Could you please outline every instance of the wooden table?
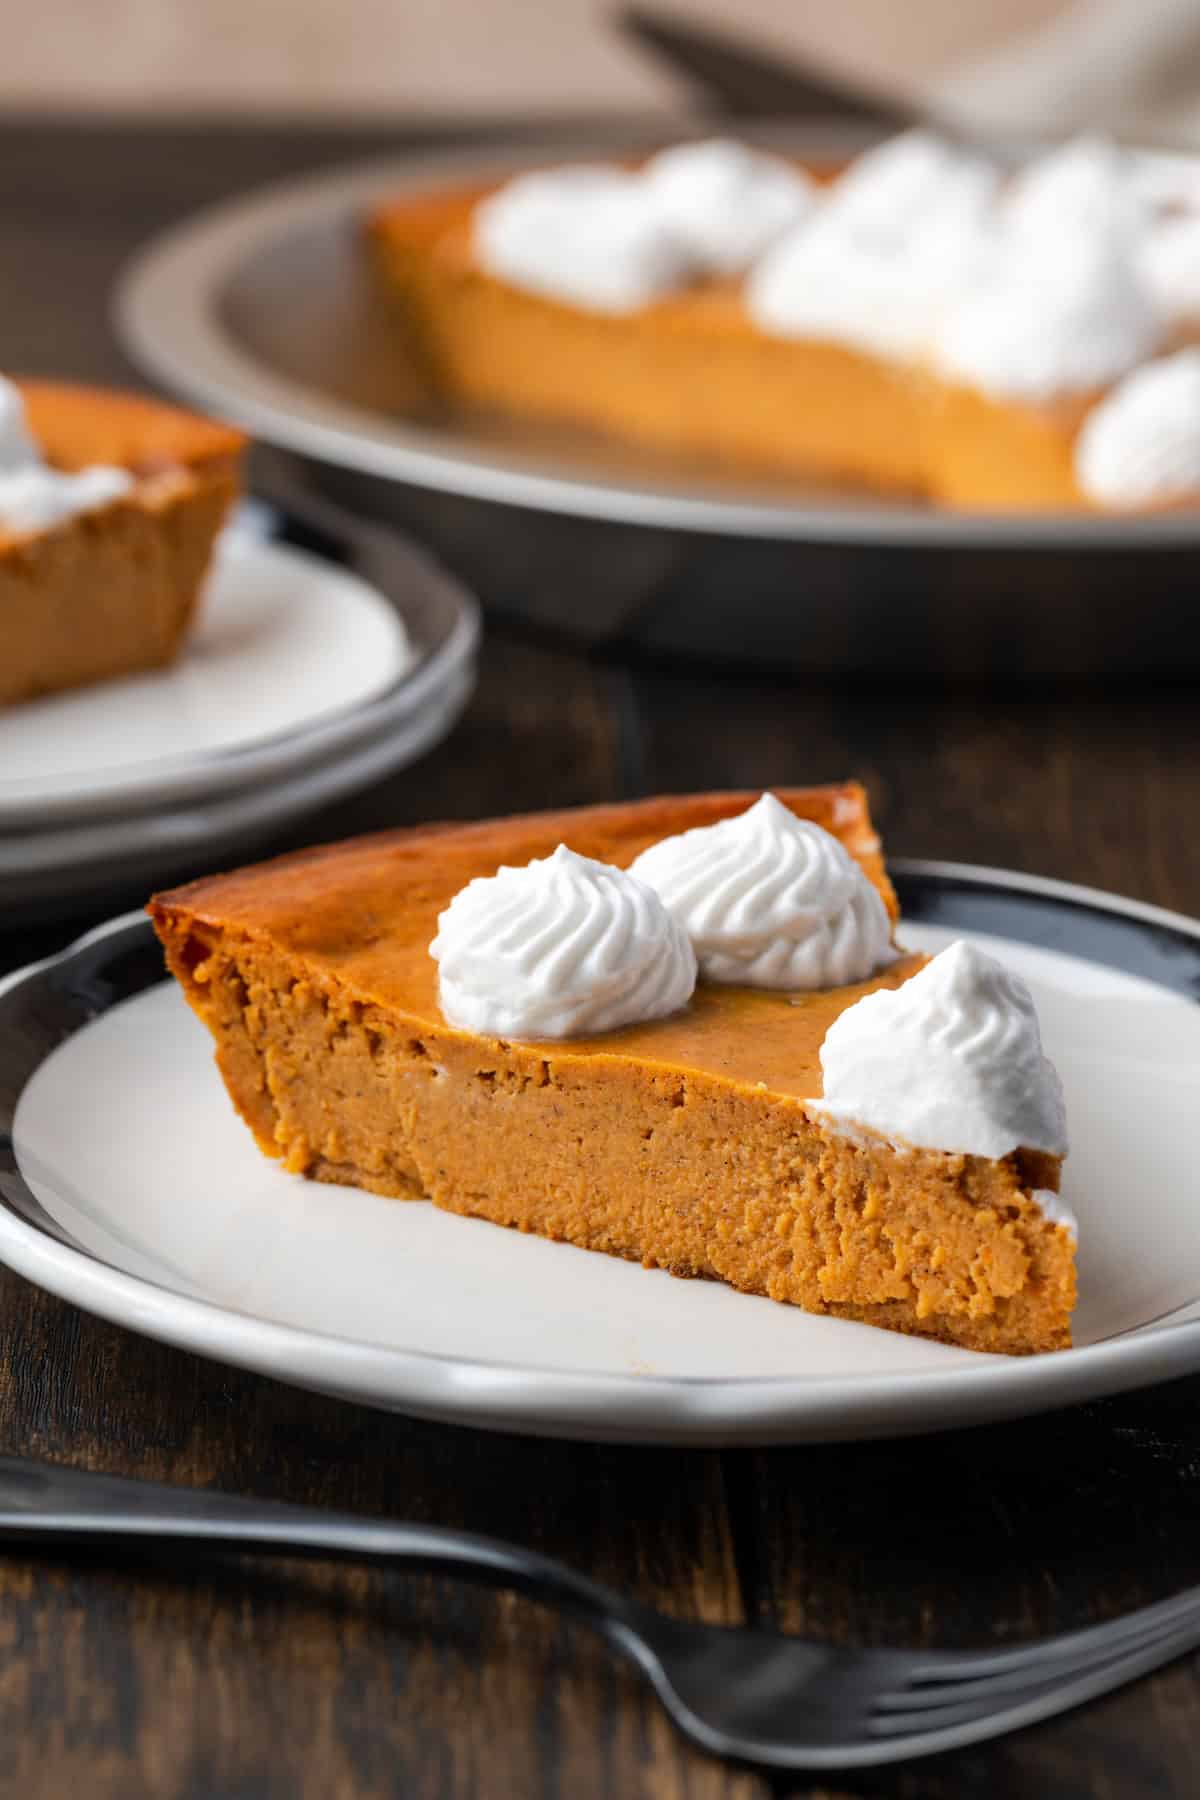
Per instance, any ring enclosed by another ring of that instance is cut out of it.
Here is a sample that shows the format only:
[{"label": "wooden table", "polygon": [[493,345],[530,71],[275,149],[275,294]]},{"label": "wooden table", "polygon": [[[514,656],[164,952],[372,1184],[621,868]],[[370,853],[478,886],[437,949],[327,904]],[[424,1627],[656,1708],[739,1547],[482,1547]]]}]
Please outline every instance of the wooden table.
[{"label": "wooden table", "polygon": [[[759,1620],[846,1641],[963,1644],[1076,1625],[1200,1581],[1200,1380],[1028,1422],[894,1444],[719,1453],[540,1443],[409,1421],[321,1399],[170,1350],[89,1318],[0,1271],[0,1446],[106,1469],[487,1530],[555,1554],[666,1609],[715,1621]],[[806,1784],[723,1767],[680,1742],[638,1682],[578,1631],[520,1601],[438,1581],[234,1561],[148,1570],[129,1560],[0,1561],[0,1790],[22,1796],[336,1797],[759,1800],[784,1793],[866,1800],[1196,1795],[1200,1778],[1200,1682],[1190,1660],[1071,1716],[1001,1742],[919,1766]],[[1090,882],[1193,913],[1200,911],[1199,764],[1192,691],[867,692],[594,659],[494,625],[478,693],[460,730],[419,766],[302,828],[306,840],[377,825],[726,784],[751,786],[862,775],[893,852],[978,861]],[[128,251],[179,214],[254,181],[404,140],[349,132],[8,127],[0,130],[4,279],[0,287],[0,358],[7,367],[101,379],[127,377],[103,313],[107,286]],[[61,921],[0,936],[0,969],[64,944],[74,929]]]}]

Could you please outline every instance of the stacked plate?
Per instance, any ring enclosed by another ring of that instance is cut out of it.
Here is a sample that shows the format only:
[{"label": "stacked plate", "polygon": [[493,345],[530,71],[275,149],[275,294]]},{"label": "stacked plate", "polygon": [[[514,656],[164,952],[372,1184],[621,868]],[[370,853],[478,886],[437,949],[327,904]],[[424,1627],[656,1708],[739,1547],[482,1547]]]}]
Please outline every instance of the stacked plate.
[{"label": "stacked plate", "polygon": [[46,698],[0,712],[0,918],[47,914],[134,882],[147,884],[257,844],[295,819],[410,763],[448,733],[472,690],[480,623],[475,602],[435,564],[391,531],[363,529],[306,503],[296,515],[254,506],[243,511],[223,536],[193,633],[183,654],[171,669]]}]

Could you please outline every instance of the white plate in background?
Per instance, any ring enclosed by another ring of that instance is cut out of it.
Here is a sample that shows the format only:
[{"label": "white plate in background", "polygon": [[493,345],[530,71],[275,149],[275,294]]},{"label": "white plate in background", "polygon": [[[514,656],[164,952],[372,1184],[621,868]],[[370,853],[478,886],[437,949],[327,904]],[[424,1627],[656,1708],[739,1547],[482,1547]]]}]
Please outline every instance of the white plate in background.
[{"label": "white plate in background", "polygon": [[195,623],[178,658],[167,668],[107,681],[0,709],[0,830],[35,829],[64,817],[133,811],[227,792],[303,762],[355,732],[356,715],[403,679],[418,659],[396,606],[360,577],[303,551],[234,530],[220,540]]},{"label": "white plate in background", "polygon": [[[449,733],[473,690],[480,633],[480,611],[472,596],[431,558],[396,531],[365,526],[310,496],[292,493],[284,511],[266,509],[253,532],[239,528],[229,551],[234,593],[245,593],[244,580],[260,583],[270,611],[298,579],[319,611],[351,599],[363,629],[361,644],[351,652],[362,700],[296,730],[225,751],[125,766],[126,802],[109,786],[111,810],[96,795],[84,806],[80,787],[64,780],[56,807],[25,793],[21,805],[33,809],[24,829],[0,816],[0,917],[6,922],[78,911],[82,905],[191,874],[238,854],[251,854],[296,818],[342,798],[413,762]],[[360,653],[369,646],[392,655],[387,684],[372,694],[371,672]],[[337,658],[342,629],[330,639],[321,620],[298,634],[307,654],[323,643]],[[320,557],[265,538],[267,529],[321,545]]]},{"label": "white plate in background", "polygon": [[0,920],[78,910],[81,902],[141,885],[145,891],[169,878],[186,877],[217,859],[260,853],[264,840],[299,818],[356,792],[417,760],[449,734],[470,697],[476,678],[472,657],[444,670],[444,678],[417,706],[389,715],[368,738],[329,751],[319,762],[260,785],[239,786],[233,793],[144,813],[25,834],[0,834]]}]

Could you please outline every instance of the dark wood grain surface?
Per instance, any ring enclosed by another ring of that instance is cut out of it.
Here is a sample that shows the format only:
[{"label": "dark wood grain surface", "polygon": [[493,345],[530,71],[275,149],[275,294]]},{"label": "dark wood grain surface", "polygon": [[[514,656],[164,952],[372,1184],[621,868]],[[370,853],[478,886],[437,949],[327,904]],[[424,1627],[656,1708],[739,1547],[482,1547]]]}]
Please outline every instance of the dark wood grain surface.
[{"label": "dark wood grain surface", "polygon": [[[546,1444],[408,1421],[290,1390],[162,1347],[89,1318],[0,1272],[0,1446],[122,1472],[474,1527],[550,1551],[677,1613],[715,1620],[761,1619],[847,1641],[965,1644],[1078,1624],[1200,1580],[1200,1382],[1189,1381],[1040,1420],[893,1444],[725,1453]],[[446,1796],[756,1800],[787,1793],[851,1800],[1119,1800],[1200,1792],[1200,1670],[1188,1660],[1084,1711],[996,1744],[908,1768],[806,1783],[726,1768],[681,1743],[637,1682],[581,1634],[524,1602],[443,1582],[242,1562],[160,1565],[5,1556],[0,1562],[0,1791],[27,1797],[131,1797]],[[1200,912],[1200,756],[1192,691],[853,689],[593,658],[493,622],[478,693],[459,731],[420,765],[306,825],[293,842],[394,823],[730,783],[749,786],[859,774],[869,782],[890,850],[1036,870]],[[194,128],[88,129],[0,126],[0,366],[102,379],[128,377],[104,317],[107,287],[128,251],[178,215],[257,180],[405,141],[404,134]],[[0,969],[62,945],[84,919],[0,934]]]}]

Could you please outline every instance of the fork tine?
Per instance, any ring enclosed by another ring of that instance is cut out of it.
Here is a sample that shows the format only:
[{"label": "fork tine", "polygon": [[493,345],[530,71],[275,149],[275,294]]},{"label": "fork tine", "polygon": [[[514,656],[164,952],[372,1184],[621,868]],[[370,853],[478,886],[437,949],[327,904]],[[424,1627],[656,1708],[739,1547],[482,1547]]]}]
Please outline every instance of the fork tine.
[{"label": "fork tine", "polygon": [[1163,1616],[1151,1619],[1145,1616],[1154,1609],[1146,1609],[1103,1627],[1050,1640],[1035,1648],[1048,1652],[1019,1665],[1005,1665],[999,1670],[903,1687],[878,1695],[874,1705],[881,1711],[916,1712],[1003,1695],[1044,1679],[1063,1680],[1118,1655],[1132,1654],[1170,1630],[1186,1628],[1193,1621],[1200,1623],[1200,1603],[1193,1599],[1190,1607],[1168,1608]]},{"label": "fork tine", "polygon": [[1200,1617],[1184,1625],[1166,1626],[1133,1648],[1052,1673],[1041,1671],[1019,1686],[1011,1684],[985,1691],[982,1686],[966,1699],[960,1689],[955,1700],[948,1689],[945,1703],[937,1707],[885,1710],[872,1716],[868,1729],[873,1738],[892,1738],[950,1732],[990,1720],[998,1731],[1038,1717],[1046,1717],[1108,1691],[1183,1654],[1200,1644]]},{"label": "fork tine", "polygon": [[1185,1630],[1187,1626],[1175,1626],[1157,1626],[1105,1650],[1097,1647],[1080,1656],[1029,1667],[1023,1672],[1014,1670],[999,1674],[878,1695],[874,1703],[876,1715],[929,1719],[958,1708],[987,1706],[1046,1684],[1057,1684],[1152,1645],[1176,1630]]},{"label": "fork tine", "polygon": [[1032,1675],[1066,1661],[1070,1663],[1095,1651],[1106,1654],[1133,1646],[1149,1632],[1183,1622],[1200,1613],[1200,1589],[1193,1589],[1101,1623],[1001,1651],[933,1652],[925,1659],[915,1658],[905,1675],[910,1687],[927,1684],[931,1690],[940,1684],[965,1683],[980,1678],[1016,1674]]}]

